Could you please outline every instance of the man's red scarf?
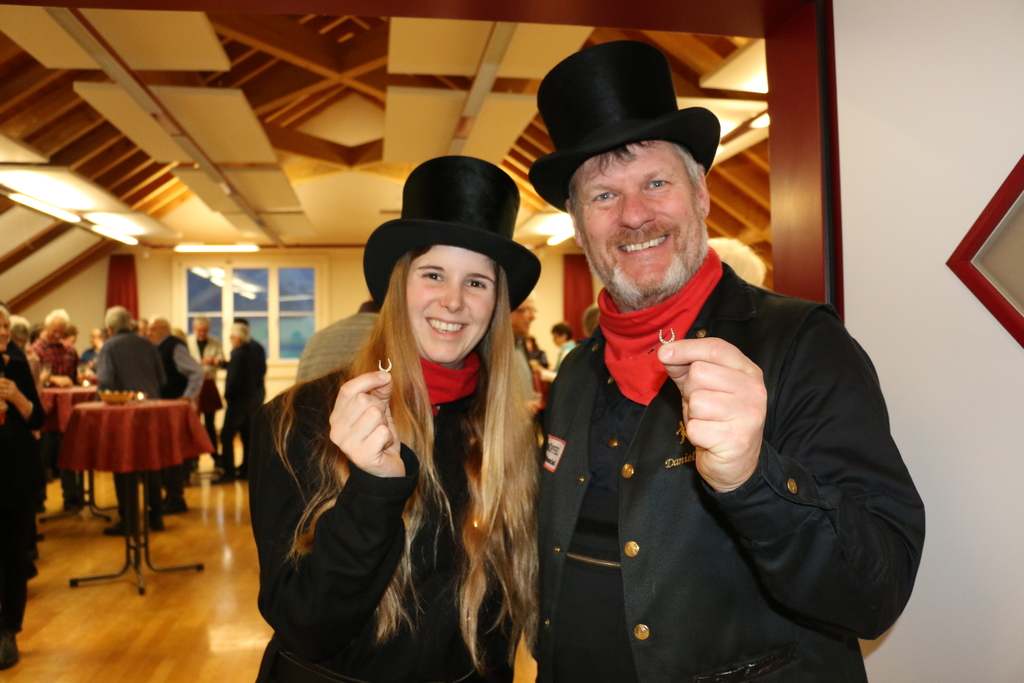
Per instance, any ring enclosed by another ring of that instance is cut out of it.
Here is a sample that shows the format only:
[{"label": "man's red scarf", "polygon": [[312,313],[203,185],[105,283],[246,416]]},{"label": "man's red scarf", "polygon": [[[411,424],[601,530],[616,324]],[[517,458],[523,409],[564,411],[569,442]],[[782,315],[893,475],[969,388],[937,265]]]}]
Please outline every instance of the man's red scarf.
[{"label": "man's red scarf", "polygon": [[660,345],[659,330],[666,342],[674,335],[676,340],[684,338],[708,297],[722,276],[721,260],[713,250],[709,248],[707,257],[697,272],[678,293],[660,304],[631,313],[620,313],[605,288],[599,294],[600,325],[606,341],[605,363],[624,396],[643,405],[649,405],[667,378],[667,372],[657,358],[657,349]]},{"label": "man's red scarf", "polygon": [[472,352],[465,360],[463,368],[459,369],[449,369],[426,359],[420,358],[422,370],[427,387],[429,399],[435,416],[438,412],[438,406],[470,395],[476,390],[480,365],[480,360],[476,352]]}]

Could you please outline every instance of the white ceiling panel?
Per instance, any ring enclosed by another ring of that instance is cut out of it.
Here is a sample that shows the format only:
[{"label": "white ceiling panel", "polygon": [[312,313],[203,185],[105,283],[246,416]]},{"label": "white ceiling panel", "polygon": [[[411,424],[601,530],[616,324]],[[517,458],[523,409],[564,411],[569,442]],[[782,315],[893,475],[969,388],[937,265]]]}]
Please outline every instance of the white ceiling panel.
[{"label": "white ceiling panel", "polygon": [[440,19],[394,18],[390,21],[389,33],[388,72],[396,74],[430,74],[472,76],[476,73],[493,26],[492,22]]},{"label": "white ceiling panel", "polygon": [[185,168],[179,167],[172,170],[173,174],[191,190],[210,210],[218,212],[238,212],[238,207],[212,178],[203,170],[196,168]]},{"label": "white ceiling panel", "polygon": [[90,222],[107,227],[120,233],[136,237],[159,238],[177,238],[181,235],[169,229],[156,219],[142,212],[128,212],[118,213],[108,212],[106,213],[86,213],[84,217]]},{"label": "white ceiling panel", "polygon": [[206,154],[216,163],[277,163],[277,157],[263,128],[241,90],[233,89],[163,86],[153,86],[151,91]]},{"label": "white ceiling panel", "polygon": [[18,191],[63,209],[74,211],[100,211],[117,213],[130,211],[129,207],[104,189],[65,167],[54,167],[43,165],[15,164],[0,164],[0,183]]},{"label": "white ceiling panel", "polygon": [[741,124],[759,115],[767,110],[767,103],[763,101],[751,100],[735,100],[711,98],[677,98],[677,106],[681,109],[692,107],[703,107],[711,111],[718,117],[722,127],[721,135],[724,136]]},{"label": "white ceiling panel", "polygon": [[592,27],[546,25],[519,23],[498,72],[498,77],[534,79],[541,79],[557,64],[580,49],[593,31]]},{"label": "white ceiling panel", "polygon": [[435,157],[447,154],[452,138],[460,119],[466,96],[465,92],[446,90],[397,87],[388,87],[387,92],[387,104],[383,158],[384,163],[405,163],[418,164]]},{"label": "white ceiling panel", "polygon": [[297,186],[296,191],[300,198],[306,214],[317,233],[320,241],[338,244],[364,244],[373,230],[386,221],[398,218],[401,205],[403,183],[380,176],[357,172],[349,172],[313,179]]},{"label": "white ceiling panel", "polygon": [[44,231],[55,223],[57,219],[22,206],[16,205],[0,214],[0,256],[6,255],[28,240]]},{"label": "white ceiling panel", "polygon": [[189,155],[176,143],[160,124],[136,103],[128,93],[117,84],[78,81],[74,83],[74,90],[94,108],[138,146],[155,160],[162,163],[177,161],[193,161]]},{"label": "white ceiling panel", "polygon": [[7,270],[0,274],[0,290],[7,299],[14,298],[57,270],[102,240],[99,236],[85,230],[74,229],[57,238]]},{"label": "white ceiling panel", "polygon": [[83,9],[83,14],[96,28],[130,67],[137,70],[192,71],[226,71],[230,69],[230,62],[212,26],[203,12],[135,10]]},{"label": "white ceiling panel", "polygon": [[252,235],[242,235],[226,215],[211,210],[197,197],[192,197],[161,218],[162,222],[172,230],[182,235],[181,241],[197,243],[233,243],[245,239],[266,242],[264,235],[252,224],[255,231]]},{"label": "white ceiling panel", "polygon": [[487,96],[474,124],[462,154],[486,160],[496,165],[500,163],[527,125],[537,114],[536,97],[532,95],[493,93]]},{"label": "white ceiling panel", "polygon": [[259,216],[264,220],[271,230],[283,238],[302,237],[313,237],[317,234],[309,220],[303,212],[288,212],[286,213],[264,213]]},{"label": "white ceiling panel", "polygon": [[383,109],[357,94],[351,94],[296,128],[301,132],[349,147],[354,147],[384,137],[385,115]]},{"label": "white ceiling panel", "polygon": [[48,161],[47,157],[28,146],[1,133],[0,134],[0,163],[45,163]]},{"label": "white ceiling panel", "polygon": [[286,175],[280,168],[241,169],[223,169],[225,174],[234,186],[250,203],[258,211],[284,211],[301,209],[299,200]]},{"label": "white ceiling panel", "polygon": [[761,39],[751,41],[731,54],[710,72],[704,74],[699,80],[700,86],[704,88],[724,89],[750,92],[767,93],[768,89],[766,70],[766,58],[765,41]]},{"label": "white ceiling panel", "polygon": [[234,228],[245,237],[254,238],[264,238],[266,236],[262,229],[247,215],[242,213],[226,213],[222,216],[227,219]]},{"label": "white ceiling panel", "polygon": [[98,69],[99,65],[89,55],[42,7],[33,7],[9,5],[0,5],[0,26],[5,34],[44,66],[50,69]]}]

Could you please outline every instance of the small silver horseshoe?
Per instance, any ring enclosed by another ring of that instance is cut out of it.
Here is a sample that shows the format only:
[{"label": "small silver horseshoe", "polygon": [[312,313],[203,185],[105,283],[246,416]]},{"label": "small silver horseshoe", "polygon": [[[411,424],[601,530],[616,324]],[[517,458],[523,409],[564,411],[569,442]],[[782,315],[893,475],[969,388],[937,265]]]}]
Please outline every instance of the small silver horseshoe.
[{"label": "small silver horseshoe", "polygon": [[378,360],[378,366],[380,371],[390,373],[391,370],[393,366],[392,367],[392,363],[389,358],[388,361],[388,365],[387,369],[383,368],[382,361]]},{"label": "small silver horseshoe", "polygon": [[659,340],[663,345],[674,342],[676,338],[674,332],[674,328],[670,328],[671,337],[668,341],[663,338],[662,330],[660,328],[658,334]]}]

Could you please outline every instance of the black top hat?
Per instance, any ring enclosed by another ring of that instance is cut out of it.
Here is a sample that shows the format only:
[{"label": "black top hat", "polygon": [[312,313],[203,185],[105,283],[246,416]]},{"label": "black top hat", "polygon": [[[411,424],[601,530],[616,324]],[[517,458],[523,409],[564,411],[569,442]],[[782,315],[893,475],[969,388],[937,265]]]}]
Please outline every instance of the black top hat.
[{"label": "black top hat", "polygon": [[699,107],[678,110],[670,67],[664,54],[649,44],[633,41],[616,41],[595,46],[573,54],[554,67],[543,80],[538,92],[538,107],[557,151],[535,160],[528,175],[538,194],[558,209],[565,209],[570,178],[587,159],[630,143],[646,140],[669,140],[683,145],[706,170],[711,167],[719,144],[720,124],[714,113]]},{"label": "black top hat", "polygon": [[432,159],[418,166],[409,176],[404,187],[401,218],[384,223],[371,234],[364,252],[364,275],[371,294],[378,304],[382,304],[387,292],[392,269],[399,258],[416,247],[439,245],[457,246],[486,255],[501,265],[507,277],[511,309],[515,309],[526,299],[540,276],[540,262],[534,254],[512,239],[520,201],[518,187],[506,173],[492,164],[472,157],[449,156]]}]

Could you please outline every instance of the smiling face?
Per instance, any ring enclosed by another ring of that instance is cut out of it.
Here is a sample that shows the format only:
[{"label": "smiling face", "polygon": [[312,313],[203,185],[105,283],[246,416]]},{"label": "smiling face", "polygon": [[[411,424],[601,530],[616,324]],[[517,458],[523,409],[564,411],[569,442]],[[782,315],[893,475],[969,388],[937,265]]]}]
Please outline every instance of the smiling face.
[{"label": "smiling face", "polygon": [[410,322],[420,357],[451,369],[460,369],[465,359],[476,346],[489,328],[495,305],[497,277],[494,264],[487,256],[458,247],[437,245],[412,261],[406,287],[406,297]]},{"label": "smiling face", "polygon": [[0,309],[0,352],[5,351],[11,338],[10,331],[10,320],[3,310],[4,309]]},{"label": "smiling face", "polygon": [[680,153],[670,142],[656,141],[643,146],[631,145],[632,161],[613,158],[603,168],[596,158],[591,159],[579,169],[574,218],[576,241],[585,251],[590,265],[604,284],[621,312],[630,312],[656,305],[679,291],[700,267],[706,254],[707,236],[703,221],[711,207],[703,174],[697,173],[696,184],[692,184]]}]

